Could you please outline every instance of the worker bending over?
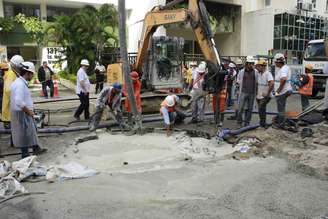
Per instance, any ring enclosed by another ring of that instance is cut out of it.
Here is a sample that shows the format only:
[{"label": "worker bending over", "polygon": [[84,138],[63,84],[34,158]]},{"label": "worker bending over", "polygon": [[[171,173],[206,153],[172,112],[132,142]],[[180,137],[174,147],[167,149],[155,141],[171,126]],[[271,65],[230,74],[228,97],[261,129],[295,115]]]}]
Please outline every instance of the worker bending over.
[{"label": "worker bending over", "polygon": [[20,148],[22,152],[22,158],[29,156],[29,147],[33,147],[33,152],[35,155],[45,151],[45,149],[41,150],[38,139],[37,134],[36,124],[34,120],[33,103],[32,98],[30,92],[28,88],[28,81],[32,80],[35,69],[34,64],[30,62],[23,62],[21,67],[20,76],[15,80],[11,86],[10,108],[11,114],[11,128],[14,146]]},{"label": "worker bending over", "polygon": [[91,117],[89,125],[89,130],[92,131],[96,130],[98,126],[102,116],[104,109],[107,105],[109,108],[111,113],[113,113],[116,120],[121,127],[123,124],[123,120],[121,108],[121,98],[122,94],[121,93],[122,87],[119,83],[114,83],[112,86],[106,87],[100,92],[98,97],[96,101],[96,111]]},{"label": "worker bending over", "polygon": [[[137,110],[140,114],[142,113],[141,98],[141,83],[139,79],[139,75],[138,72],[134,71],[133,70],[130,74],[130,76],[132,80],[133,83],[132,83],[134,94],[134,95],[136,102]],[[124,106],[125,110],[128,114],[128,120],[131,125],[132,123],[132,116],[131,107],[126,88],[126,84],[124,84],[123,90],[123,94],[126,98],[126,100],[124,102]]]},{"label": "worker bending over", "polygon": [[314,83],[314,78],[312,74],[313,67],[311,64],[307,64],[306,66],[305,64],[305,74],[302,74],[300,78],[300,82],[301,82],[299,90],[299,94],[301,95],[301,99],[302,111],[304,111],[310,105],[309,101],[309,97],[312,96],[313,85]]},{"label": "worker bending over", "polygon": [[168,95],[161,104],[160,112],[163,117],[166,128],[166,132],[167,136],[170,136],[174,123],[175,124],[181,123],[185,118],[186,117],[184,113],[180,110],[178,109],[177,105],[179,101],[179,97],[175,95]]}]

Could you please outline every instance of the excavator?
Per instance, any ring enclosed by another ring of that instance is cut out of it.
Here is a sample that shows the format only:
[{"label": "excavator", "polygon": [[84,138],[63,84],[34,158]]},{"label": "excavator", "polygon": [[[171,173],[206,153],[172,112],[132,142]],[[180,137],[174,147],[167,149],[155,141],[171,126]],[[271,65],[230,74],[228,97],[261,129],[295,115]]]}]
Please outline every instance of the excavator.
[{"label": "excavator", "polygon": [[[177,88],[182,88],[183,79],[182,72],[183,48],[184,44],[183,38],[162,36],[164,37],[152,37],[159,26],[180,23],[189,23],[206,61],[208,69],[208,72],[205,77],[205,89],[216,97],[223,83],[224,68],[222,68],[221,59],[214,40],[213,34],[210,27],[208,14],[203,0],[188,0],[187,8],[174,9],[175,6],[187,0],[174,0],[163,6],[157,6],[147,13],[144,19],[143,32],[139,45],[136,61],[133,66],[142,76],[142,81],[144,86],[148,91],[152,91],[152,95],[143,95],[142,103],[148,97],[154,97],[156,92],[164,89],[177,91]],[[107,72],[108,76],[108,83],[112,83],[118,80],[122,80],[122,71],[119,63],[108,66]],[[216,101],[217,105],[220,103]]]}]

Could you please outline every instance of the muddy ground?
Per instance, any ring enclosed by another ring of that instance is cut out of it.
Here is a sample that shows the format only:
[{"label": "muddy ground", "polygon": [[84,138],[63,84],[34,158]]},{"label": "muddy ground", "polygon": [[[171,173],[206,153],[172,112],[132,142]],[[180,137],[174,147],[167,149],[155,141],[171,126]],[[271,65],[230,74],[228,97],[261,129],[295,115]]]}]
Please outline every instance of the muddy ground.
[{"label": "muddy ground", "polygon": [[[189,136],[183,132],[176,132],[168,139],[161,130],[143,135],[128,136],[103,130],[96,131],[99,139],[76,144],[75,139],[91,134],[86,132],[44,135],[39,135],[42,146],[48,149],[47,153],[39,156],[38,160],[44,165],[63,164],[74,161],[101,172],[97,175],[90,178],[51,183],[44,181],[36,183],[22,183],[31,192],[43,191],[47,194],[21,197],[0,204],[0,218],[253,218],[324,218],[328,213],[328,185],[326,175],[328,147],[323,142],[327,127],[324,123],[319,126],[312,127],[316,134],[312,138],[301,139],[299,133],[294,133],[272,129],[247,132],[242,136],[249,137],[256,137],[262,141],[260,154],[248,154],[240,159],[232,158],[237,148],[225,142],[218,143],[216,138],[208,139]],[[64,125],[73,120],[71,110],[77,106],[77,101],[72,102],[41,105],[44,109],[52,109],[50,125]],[[208,123],[195,125],[183,124],[178,129],[195,129],[215,135],[217,129],[208,116]],[[9,137],[3,134],[0,139],[1,148],[7,153],[18,151],[9,147]],[[298,109],[299,97],[293,96],[288,103],[290,109]],[[224,127],[235,128],[234,121],[225,120]],[[145,125],[158,128],[162,127],[161,122]],[[19,155],[5,158],[12,161],[19,159]],[[274,109],[275,105],[272,100],[270,109]],[[253,115],[253,120],[257,122],[257,115]],[[84,125],[83,121],[72,125]],[[73,95],[69,91],[65,91],[69,95]]]}]

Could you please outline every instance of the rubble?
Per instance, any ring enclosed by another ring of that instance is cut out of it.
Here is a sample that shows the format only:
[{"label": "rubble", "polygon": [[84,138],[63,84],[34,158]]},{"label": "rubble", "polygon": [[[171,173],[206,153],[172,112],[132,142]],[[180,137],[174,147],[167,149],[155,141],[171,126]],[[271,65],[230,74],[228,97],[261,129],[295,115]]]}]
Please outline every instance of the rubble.
[{"label": "rubble", "polygon": [[[240,138],[234,143],[236,150],[231,155],[232,158],[238,160],[243,160],[251,158],[253,156],[262,157],[266,157],[270,155],[275,155],[279,157],[285,157],[289,163],[290,169],[299,173],[305,174],[310,176],[314,176],[320,179],[328,180],[328,137],[327,128],[324,123],[318,123],[320,124],[310,126],[305,129],[311,129],[311,135],[303,136],[299,133],[294,133],[270,128],[266,130],[255,130],[242,134]],[[246,152],[243,147],[248,147]],[[254,145],[257,141],[259,145]]]}]

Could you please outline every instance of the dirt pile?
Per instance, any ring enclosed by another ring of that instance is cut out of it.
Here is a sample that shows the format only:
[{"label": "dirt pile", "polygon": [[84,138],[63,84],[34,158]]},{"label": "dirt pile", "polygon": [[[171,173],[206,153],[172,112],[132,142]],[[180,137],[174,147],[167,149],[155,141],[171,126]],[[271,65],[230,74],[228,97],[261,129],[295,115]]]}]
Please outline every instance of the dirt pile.
[{"label": "dirt pile", "polygon": [[326,180],[328,180],[328,129],[327,124],[321,123],[319,124],[306,127],[311,129],[313,134],[308,137],[301,136],[302,126],[298,133],[294,133],[270,128],[266,130],[256,130],[245,133],[242,134],[237,141],[237,146],[239,141],[243,142],[242,139],[253,138],[259,139],[260,144],[255,146],[249,146],[249,150],[247,152],[241,151],[243,148],[233,154],[235,159],[247,159],[253,156],[265,157],[271,155],[273,155],[286,158],[289,162],[289,167],[294,171]]}]

